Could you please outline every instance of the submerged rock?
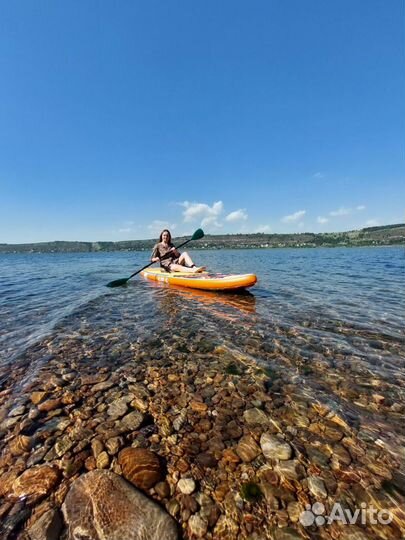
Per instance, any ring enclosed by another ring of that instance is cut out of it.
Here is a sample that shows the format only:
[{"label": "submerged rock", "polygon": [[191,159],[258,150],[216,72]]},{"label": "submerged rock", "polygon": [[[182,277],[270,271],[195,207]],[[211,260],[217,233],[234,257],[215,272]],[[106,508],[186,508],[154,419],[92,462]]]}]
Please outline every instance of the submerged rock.
[{"label": "submerged rock", "polygon": [[49,494],[59,481],[60,476],[60,472],[57,468],[49,466],[35,466],[25,471],[13,482],[12,489],[12,496],[18,498],[26,498],[27,496],[29,502],[35,502]]},{"label": "submerged rock", "polygon": [[30,437],[25,435],[20,434],[12,440],[9,444],[10,451],[13,456],[18,456],[30,451],[32,445],[32,441]]},{"label": "submerged rock", "polygon": [[270,459],[289,460],[292,455],[292,449],[289,443],[269,433],[265,433],[261,436],[260,443],[263,453],[266,458]]},{"label": "submerged rock", "polygon": [[59,511],[55,508],[53,508],[44,513],[34,524],[30,526],[27,530],[30,540],[58,540],[62,526],[61,517]]},{"label": "submerged rock", "polygon": [[85,474],[75,481],[68,493],[62,508],[65,520],[69,528],[69,540],[75,540],[85,538],[89,540],[174,540],[178,538],[176,523],[165,511],[119,476],[109,471],[92,471]]},{"label": "submerged rock", "polygon": [[236,452],[241,459],[241,460],[245,462],[249,462],[255,459],[259,455],[261,451],[259,447],[252,436],[249,435],[242,437],[238,444],[236,448]]},{"label": "submerged rock", "polygon": [[161,467],[159,459],[157,455],[151,451],[146,449],[129,447],[122,450],[119,454],[118,461],[121,466],[124,477],[137,487],[145,490],[150,488],[156,484],[161,479],[162,475]]},{"label": "submerged rock", "polygon": [[257,424],[262,425],[266,425],[269,421],[267,415],[261,410],[257,408],[247,409],[243,414],[243,417],[246,423],[250,425]]}]

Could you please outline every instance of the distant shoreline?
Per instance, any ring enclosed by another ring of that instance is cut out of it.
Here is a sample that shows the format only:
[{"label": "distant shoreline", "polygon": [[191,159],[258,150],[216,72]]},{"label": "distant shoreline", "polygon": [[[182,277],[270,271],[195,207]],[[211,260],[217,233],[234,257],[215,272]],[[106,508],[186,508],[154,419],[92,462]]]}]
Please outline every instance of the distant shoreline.
[{"label": "distant shoreline", "polygon": [[[401,245],[405,245],[405,224],[389,225],[365,228],[357,230],[344,232],[324,233],[269,234],[263,233],[216,235],[207,235],[202,239],[193,243],[192,250],[228,249],[257,249],[290,248],[341,247],[377,247]],[[19,244],[0,244],[0,253],[76,253],[93,252],[142,251],[151,250],[156,241],[154,238],[146,240],[135,240],[115,242],[91,242],[61,241]],[[174,238],[174,243],[181,243],[184,237]]]}]

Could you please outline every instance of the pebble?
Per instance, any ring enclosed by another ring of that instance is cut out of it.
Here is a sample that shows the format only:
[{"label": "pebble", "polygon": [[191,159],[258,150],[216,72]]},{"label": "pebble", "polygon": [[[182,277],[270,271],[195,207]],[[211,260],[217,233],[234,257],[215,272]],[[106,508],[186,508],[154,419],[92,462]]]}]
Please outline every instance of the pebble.
[{"label": "pebble", "polygon": [[206,519],[204,519],[197,514],[191,516],[188,522],[189,531],[191,535],[195,536],[197,538],[205,538],[207,531],[208,527],[208,523]]},{"label": "pebble", "polygon": [[120,426],[122,430],[127,431],[134,431],[138,429],[142,423],[144,418],[143,414],[139,411],[133,411],[126,415],[121,419]]},{"label": "pebble", "polygon": [[39,411],[44,412],[48,412],[53,411],[61,406],[62,402],[61,399],[57,398],[55,399],[50,399],[46,401],[39,403],[37,407]]},{"label": "pebble", "polygon": [[58,457],[60,457],[64,455],[75,443],[73,440],[71,440],[69,436],[66,436],[59,439],[58,440],[55,445],[55,452]]},{"label": "pebble", "polygon": [[107,452],[106,451],[102,451],[98,456],[96,460],[96,468],[99,469],[106,469],[109,467],[110,463],[110,458]]},{"label": "pebble", "polygon": [[32,445],[32,441],[31,437],[24,435],[18,435],[9,442],[9,447],[10,453],[14,456],[18,456],[30,451]]},{"label": "pebble", "polygon": [[283,460],[276,465],[275,469],[279,475],[287,479],[292,480],[298,480],[303,478],[305,471],[301,465],[298,460]]},{"label": "pebble", "polygon": [[43,401],[48,395],[48,393],[43,391],[34,391],[36,392],[32,392],[30,397],[31,401],[34,405],[37,405]]},{"label": "pebble", "polygon": [[9,417],[18,416],[22,416],[25,411],[25,406],[23,405],[19,406],[18,406],[10,410],[9,415]]},{"label": "pebble", "polygon": [[289,460],[292,455],[292,449],[289,443],[281,439],[270,433],[263,433],[260,439],[260,445],[263,453],[267,459]]},{"label": "pebble", "polygon": [[260,448],[253,437],[251,435],[247,435],[242,437],[239,442],[235,450],[240,459],[244,462],[248,463],[255,459],[261,452]]},{"label": "pebble", "polygon": [[316,499],[322,499],[327,498],[327,491],[324,483],[322,479],[316,476],[309,476],[307,479],[309,489]]},{"label": "pebble", "polygon": [[203,413],[207,411],[208,407],[206,403],[202,402],[192,401],[190,404],[191,409],[196,412],[201,413]]},{"label": "pebble", "polygon": [[97,458],[102,451],[104,450],[104,446],[102,442],[98,439],[93,439],[91,443],[92,452],[94,457],[94,458],[98,459]]},{"label": "pebble", "polygon": [[107,450],[110,455],[114,455],[117,454],[120,449],[124,444],[124,439],[121,437],[112,437],[105,442],[105,445]]},{"label": "pebble", "polygon": [[165,481],[161,482],[158,482],[154,487],[155,492],[158,494],[161,499],[169,498],[170,494],[170,488],[169,484]]},{"label": "pebble", "polygon": [[91,387],[91,392],[94,393],[101,391],[104,391],[114,386],[114,383],[111,381],[102,381],[104,382],[97,383]]},{"label": "pebble", "polygon": [[107,415],[112,419],[117,419],[125,415],[128,409],[128,399],[124,398],[119,398],[110,404],[107,410]]},{"label": "pebble", "polygon": [[269,421],[268,417],[263,410],[256,408],[246,410],[243,414],[243,417],[246,423],[250,425],[258,424],[261,425],[267,425]]},{"label": "pebble", "polygon": [[183,478],[185,479],[180,479],[177,485],[178,488],[181,493],[186,494],[190,494],[194,492],[196,488],[196,485],[194,479],[190,478]]}]

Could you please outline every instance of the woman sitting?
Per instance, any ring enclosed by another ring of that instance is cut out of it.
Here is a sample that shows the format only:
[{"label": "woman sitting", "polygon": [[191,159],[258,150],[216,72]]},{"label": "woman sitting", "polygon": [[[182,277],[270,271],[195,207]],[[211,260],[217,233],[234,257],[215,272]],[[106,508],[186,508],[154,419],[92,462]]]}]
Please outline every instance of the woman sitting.
[{"label": "woman sitting", "polygon": [[171,239],[171,234],[169,230],[166,229],[161,232],[158,243],[154,246],[151,257],[151,262],[160,262],[161,267],[170,272],[188,272],[192,273],[205,271],[205,267],[196,267],[191,258],[187,252],[181,254],[174,246]]}]

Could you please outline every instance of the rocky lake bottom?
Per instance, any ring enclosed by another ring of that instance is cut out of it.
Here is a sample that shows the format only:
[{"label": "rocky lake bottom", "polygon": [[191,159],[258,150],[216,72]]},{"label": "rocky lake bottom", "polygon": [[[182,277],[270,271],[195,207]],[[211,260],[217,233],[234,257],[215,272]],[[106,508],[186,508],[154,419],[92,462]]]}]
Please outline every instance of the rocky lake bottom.
[{"label": "rocky lake bottom", "polygon": [[286,299],[270,295],[262,285],[247,295],[223,295],[196,293],[138,282],[124,289],[93,299],[59,321],[49,333],[0,366],[0,537],[6,540],[75,539],[247,539],[252,540],[337,539],[348,540],[404,538],[405,529],[404,339],[399,326],[376,326],[343,318],[317,306],[288,305]]}]

